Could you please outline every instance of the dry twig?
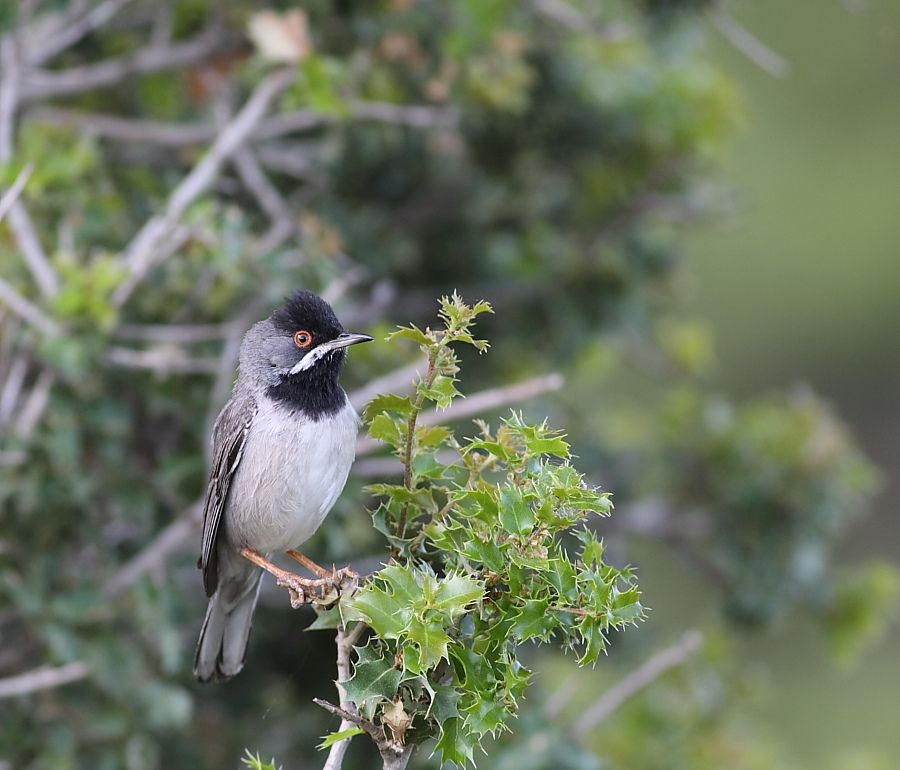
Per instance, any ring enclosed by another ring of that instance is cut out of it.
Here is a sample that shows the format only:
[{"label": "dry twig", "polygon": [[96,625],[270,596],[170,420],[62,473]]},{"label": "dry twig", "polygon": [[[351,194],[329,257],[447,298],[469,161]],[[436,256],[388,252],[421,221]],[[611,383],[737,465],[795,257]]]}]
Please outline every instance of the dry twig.
[{"label": "dry twig", "polygon": [[86,678],[89,674],[89,670],[86,664],[82,662],[75,662],[59,667],[44,666],[22,674],[0,680],[0,699],[20,696],[39,691],[55,688]]},{"label": "dry twig", "polygon": [[573,737],[580,739],[615,712],[620,706],[671,669],[680,666],[700,651],[703,645],[702,633],[692,629],[685,633],[677,643],[656,653],[638,668],[629,674],[607,691],[590,707],[584,711],[576,721],[571,730]]}]

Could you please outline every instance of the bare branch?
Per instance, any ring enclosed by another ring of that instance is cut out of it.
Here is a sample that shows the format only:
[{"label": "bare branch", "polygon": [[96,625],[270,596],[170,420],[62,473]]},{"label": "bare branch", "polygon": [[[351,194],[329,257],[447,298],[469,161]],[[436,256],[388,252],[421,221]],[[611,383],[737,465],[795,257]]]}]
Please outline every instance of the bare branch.
[{"label": "bare branch", "polygon": [[7,374],[0,396],[0,427],[5,426],[10,419],[17,404],[28,370],[28,357],[24,354],[19,354],[13,361]]},{"label": "bare branch", "polygon": [[[339,695],[339,701],[340,707],[349,713],[358,714],[356,707],[349,699],[341,683],[348,681],[351,677],[351,668],[350,659],[354,644],[365,629],[365,623],[357,623],[355,627],[348,633],[343,625],[338,627],[336,635],[337,661],[337,671],[338,675],[336,685]],[[349,746],[350,738],[335,742],[331,747],[323,770],[341,770],[344,756]],[[338,731],[343,731],[353,726],[353,722],[342,718]]]},{"label": "bare branch", "polygon": [[243,183],[256,199],[260,207],[274,224],[286,223],[293,229],[293,216],[287,204],[261,168],[253,151],[244,145],[235,154],[233,160],[234,164]]},{"label": "bare branch", "polygon": [[[508,386],[504,386],[479,392],[462,399],[454,401],[450,408],[444,411],[434,410],[422,413],[418,421],[419,425],[432,425],[442,422],[461,420],[501,406],[522,401],[546,392],[558,390],[563,384],[563,378],[556,372]],[[377,450],[382,445],[368,437],[361,437],[357,443],[357,455],[361,456]]]},{"label": "bare branch", "polygon": [[109,347],[103,356],[108,363],[124,368],[151,370],[158,374],[215,374],[218,370],[218,359],[209,357],[198,357],[190,355],[183,349],[174,345],[166,345],[143,350],[138,350],[116,346]]},{"label": "bare branch", "polygon": [[128,55],[109,59],[98,63],[52,71],[44,70],[32,70],[24,76],[21,92],[21,101],[32,101],[77,94],[112,86],[130,77],[162,71],[187,67],[207,59],[213,55],[243,45],[240,36],[219,26],[212,26],[195,37],[164,46],[150,46]]},{"label": "bare branch", "polygon": [[16,435],[20,438],[26,439],[30,437],[49,403],[50,392],[57,376],[50,368],[44,368],[33,385],[27,398],[20,412],[14,428]]},{"label": "bare branch", "polygon": [[203,510],[199,501],[166,527],[137,554],[119,569],[106,584],[104,592],[107,598],[114,599],[123,593],[141,578],[146,573],[161,569],[171,555],[184,549],[198,525]]},{"label": "bare branch", "polygon": [[717,6],[707,13],[711,22],[720,34],[736,49],[758,67],[772,76],[781,79],[787,77],[790,73],[790,63],[771,49],[767,45],[739,23],[729,13]]},{"label": "bare branch", "polygon": [[[0,165],[12,162],[14,155],[15,121],[21,95],[20,88],[21,73],[17,39],[11,35],[0,40]],[[8,210],[10,229],[43,296],[53,297],[59,291],[59,280],[44,252],[24,205],[13,195]]]},{"label": "bare branch", "polygon": [[348,397],[355,409],[360,410],[373,398],[382,393],[397,392],[401,393],[410,392],[414,386],[417,374],[425,368],[427,362],[423,359],[418,359],[378,378],[350,393]]},{"label": "bare branch", "polygon": [[187,209],[216,179],[224,163],[237,151],[257,126],[279,94],[291,83],[296,74],[292,69],[282,69],[266,77],[257,87],[238,114],[223,129],[205,156],[171,193],[163,216],[151,218],[134,238],[125,252],[124,258],[129,273],[113,294],[113,303],[121,307],[153,265],[160,245],[168,237]]},{"label": "bare branch", "polygon": [[50,39],[42,42],[39,46],[35,46],[27,61],[31,65],[41,65],[76,43],[91,32],[107,23],[118,11],[133,0],[106,0],[78,18],[63,20],[60,32]]},{"label": "bare branch", "polygon": [[459,122],[459,113],[454,109],[446,107],[437,107],[429,105],[421,105],[399,104],[387,102],[361,101],[351,101],[349,105],[351,117],[357,120],[367,120],[424,129],[445,128],[456,128]]},{"label": "bare branch", "polygon": [[116,329],[115,335],[118,339],[144,342],[186,344],[222,340],[232,334],[235,328],[234,322],[215,324],[123,324]]},{"label": "bare branch", "polygon": [[15,288],[0,277],[0,300],[4,303],[18,316],[44,334],[50,336],[62,334],[62,327],[31,302],[23,297]]},{"label": "bare branch", "polygon": [[214,125],[205,123],[173,123],[143,119],[135,119],[105,114],[58,107],[41,105],[29,109],[25,114],[26,119],[36,122],[70,126],[80,128],[89,134],[126,142],[145,143],[179,147],[205,144],[214,140],[216,133]]},{"label": "bare branch", "polygon": [[703,636],[698,630],[690,630],[685,633],[677,643],[656,653],[644,663],[603,694],[591,707],[584,711],[572,727],[572,735],[577,739],[585,737],[590,731],[609,717],[625,702],[651,684],[668,671],[683,664],[700,651],[703,645]]},{"label": "bare branch", "polygon": [[14,677],[0,679],[0,699],[15,697],[58,687],[86,678],[89,674],[88,666],[82,662],[74,662],[57,668],[44,666]]},{"label": "bare branch", "polygon": [[562,0],[533,0],[533,7],[545,17],[571,32],[580,33],[589,33],[606,41],[614,42],[626,39],[629,35],[629,28],[623,24],[598,24],[593,20],[589,18],[579,9]]},{"label": "bare branch", "polygon": [[13,202],[8,214],[10,227],[17,244],[25,259],[26,265],[34,278],[43,296],[51,298],[58,293],[60,288],[59,279],[44,251],[31,220],[23,203],[17,200]]},{"label": "bare branch", "polygon": [[18,198],[24,188],[34,169],[32,162],[23,167],[10,187],[0,198],[0,223]]}]

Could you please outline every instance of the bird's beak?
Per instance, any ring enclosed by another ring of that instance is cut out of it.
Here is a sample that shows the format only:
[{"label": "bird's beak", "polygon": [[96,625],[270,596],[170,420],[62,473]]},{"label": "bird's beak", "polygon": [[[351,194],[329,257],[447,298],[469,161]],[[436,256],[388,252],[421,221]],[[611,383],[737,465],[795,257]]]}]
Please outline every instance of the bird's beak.
[{"label": "bird's beak", "polygon": [[320,346],[333,350],[350,346],[356,344],[373,341],[374,338],[368,335],[351,333],[342,333],[335,339]]}]

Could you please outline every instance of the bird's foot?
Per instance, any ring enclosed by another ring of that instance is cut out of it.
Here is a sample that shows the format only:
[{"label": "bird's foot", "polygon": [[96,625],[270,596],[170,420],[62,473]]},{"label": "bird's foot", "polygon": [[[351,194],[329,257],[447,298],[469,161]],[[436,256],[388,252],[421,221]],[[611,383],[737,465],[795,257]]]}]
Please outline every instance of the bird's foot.
[{"label": "bird's foot", "polygon": [[291,557],[308,567],[321,577],[312,579],[299,576],[274,564],[252,549],[244,548],[240,550],[243,556],[275,577],[277,585],[288,589],[292,607],[297,608],[308,603],[330,606],[336,602],[343,591],[350,590],[358,585],[359,574],[348,568],[326,570],[295,551],[287,552]]}]

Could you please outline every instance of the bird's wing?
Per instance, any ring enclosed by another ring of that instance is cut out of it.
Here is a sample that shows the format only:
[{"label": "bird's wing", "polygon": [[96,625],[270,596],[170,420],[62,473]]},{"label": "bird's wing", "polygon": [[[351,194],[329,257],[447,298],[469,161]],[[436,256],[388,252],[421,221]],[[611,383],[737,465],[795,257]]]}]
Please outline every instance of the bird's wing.
[{"label": "bird's wing", "polygon": [[236,396],[229,401],[219,415],[213,429],[213,447],[212,466],[204,506],[201,555],[198,565],[202,571],[204,586],[207,596],[212,596],[216,591],[218,578],[216,542],[231,483],[240,462],[251,424],[257,410],[257,404],[252,396]]}]

